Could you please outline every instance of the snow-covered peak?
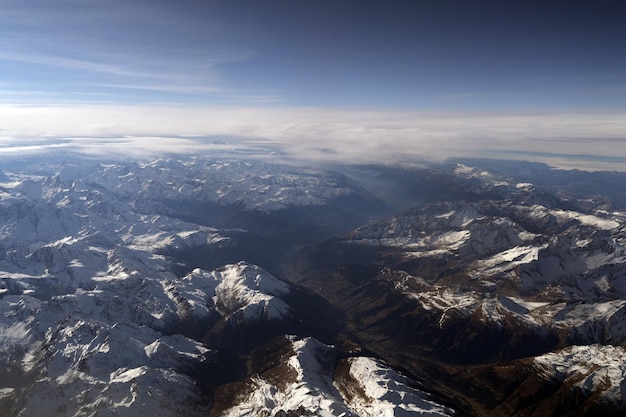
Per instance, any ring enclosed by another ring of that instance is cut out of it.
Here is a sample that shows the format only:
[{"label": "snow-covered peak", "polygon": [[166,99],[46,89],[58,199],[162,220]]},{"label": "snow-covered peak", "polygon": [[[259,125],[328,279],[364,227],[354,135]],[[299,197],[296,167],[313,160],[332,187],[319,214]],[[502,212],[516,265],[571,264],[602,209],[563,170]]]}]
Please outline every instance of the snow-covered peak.
[{"label": "snow-covered peak", "polygon": [[278,413],[327,417],[365,417],[376,416],[419,415],[437,417],[454,415],[454,411],[433,401],[427,393],[412,387],[414,383],[377,361],[369,358],[359,357],[338,360],[335,349],[312,338],[300,338],[291,336],[287,338],[289,346],[276,366],[254,375],[247,380],[243,390],[238,394],[236,404],[231,404],[220,414],[225,417],[271,415]]},{"label": "snow-covered peak", "polygon": [[222,160],[216,159],[191,158],[183,160],[164,159],[140,163],[114,163],[96,166],[84,179],[85,183],[98,185],[112,191],[118,195],[130,198],[191,201],[196,202],[213,202],[226,205],[240,204],[250,209],[275,210],[291,206],[326,204],[331,199],[352,194],[356,191],[350,187],[342,176],[311,169],[300,169],[288,166],[268,164],[260,161]]},{"label": "snow-covered peak", "polygon": [[624,388],[624,382],[626,378],[626,353],[622,347],[606,345],[590,345],[588,346],[572,346],[562,350],[540,356],[534,359],[538,372],[549,379],[557,378],[565,384],[578,388],[584,396],[598,395],[612,403],[623,404],[626,399]]},{"label": "snow-covered peak", "polygon": [[501,175],[497,175],[487,170],[458,163],[454,169],[454,174],[459,178],[465,180],[472,180],[477,181],[481,189],[503,186],[510,186],[510,181]]},{"label": "snow-covered peak", "polygon": [[246,320],[258,320],[262,319],[271,320],[278,319],[289,314],[290,308],[280,297],[289,293],[289,285],[257,266],[243,261],[236,264],[227,265],[216,270],[208,272],[197,269],[185,277],[182,281],[189,283],[189,287],[184,289],[185,292],[193,292],[192,288],[202,288],[202,291],[212,298],[213,304],[223,316]]},{"label": "snow-covered peak", "polygon": [[434,401],[429,394],[413,387],[413,382],[383,364],[379,361],[368,357],[353,357],[345,360],[340,365],[341,370],[335,384],[339,389],[348,406],[360,417],[392,417],[400,415],[417,415],[433,417],[451,416],[455,414],[453,410]]},{"label": "snow-covered peak", "polygon": [[200,403],[201,394],[195,383],[185,373],[189,367],[197,366],[208,351],[198,343],[181,336],[165,336],[146,327],[129,324],[109,324],[92,320],[76,320],[56,329],[50,329],[45,340],[32,346],[24,361],[25,372],[38,372],[36,382],[24,390],[24,398],[20,415],[45,416],[52,414],[59,416],[107,415],[134,416],[139,408],[156,416],[171,417],[183,414],[196,416],[202,414]]},{"label": "snow-covered peak", "polygon": [[236,264],[228,265],[211,272],[211,274],[219,284],[217,289],[236,288],[234,287],[242,288],[274,296],[280,296],[286,294],[289,290],[287,284],[255,265],[242,261]]}]

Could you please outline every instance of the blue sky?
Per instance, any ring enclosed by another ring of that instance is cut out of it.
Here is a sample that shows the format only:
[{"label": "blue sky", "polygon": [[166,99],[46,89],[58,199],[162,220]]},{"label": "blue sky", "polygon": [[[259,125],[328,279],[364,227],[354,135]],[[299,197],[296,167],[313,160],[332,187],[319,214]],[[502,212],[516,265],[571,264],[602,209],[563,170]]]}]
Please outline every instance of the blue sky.
[{"label": "blue sky", "polygon": [[231,0],[227,1],[95,0],[24,0],[5,2],[0,13],[0,84],[3,100],[24,103],[112,102],[117,103],[171,103],[215,105],[271,105],[479,109],[492,108],[577,108],[626,106],[626,9],[617,2],[440,1],[422,0],[389,1]]},{"label": "blue sky", "polygon": [[[165,129],[162,123],[147,122],[136,134],[156,136],[179,129],[181,135],[190,122],[181,109],[215,122],[206,128],[188,129],[198,134],[242,134],[272,139],[292,135],[294,140],[310,141],[331,113],[343,115],[338,128],[348,131],[384,135],[404,129],[411,134],[401,145],[420,140],[419,121],[436,111],[444,132],[460,111],[471,126],[498,116],[497,126],[508,120],[508,132],[518,132],[521,141],[543,134],[560,139],[582,113],[588,140],[623,137],[624,127],[620,119],[626,104],[626,8],[621,1],[502,1],[393,0],[387,1],[239,0],[209,1],[117,0],[24,0],[4,2],[0,11],[0,101],[6,117],[0,121],[0,134],[5,140],[38,136],[126,135],[149,111],[171,120]],[[64,117],[57,107],[86,112],[89,126],[62,129],[53,122]],[[375,114],[377,109],[398,123],[382,122],[375,126],[364,115]],[[267,128],[277,111],[293,119],[282,123],[283,130]],[[541,126],[551,126],[543,118],[552,113],[554,130],[533,131],[536,117],[542,117]],[[220,132],[216,115],[227,110],[233,119]],[[467,148],[489,134],[490,125],[483,125],[485,133],[466,138]],[[25,127],[25,121],[36,114],[51,123]],[[492,150],[510,149],[494,140]],[[469,125],[459,122],[458,137]],[[597,154],[616,152],[604,147]],[[229,126],[240,120],[239,130]],[[531,151],[553,152],[540,147]]]}]

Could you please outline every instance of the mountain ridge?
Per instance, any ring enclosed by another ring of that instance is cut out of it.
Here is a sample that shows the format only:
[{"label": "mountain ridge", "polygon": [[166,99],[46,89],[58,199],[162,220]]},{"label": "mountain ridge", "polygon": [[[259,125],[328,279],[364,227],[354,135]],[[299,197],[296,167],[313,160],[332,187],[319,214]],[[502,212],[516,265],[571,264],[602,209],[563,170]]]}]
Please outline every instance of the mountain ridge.
[{"label": "mountain ridge", "polygon": [[131,162],[84,162],[39,165],[0,175],[0,352],[0,411],[8,416],[132,414],[141,408],[157,415],[307,415],[322,413],[365,416],[396,411],[436,415],[551,415],[623,412],[622,359],[626,337],[625,218],[617,192],[596,201],[581,189],[566,195],[482,167],[457,164],[415,169],[392,167],[325,170],[248,161],[192,158]]}]

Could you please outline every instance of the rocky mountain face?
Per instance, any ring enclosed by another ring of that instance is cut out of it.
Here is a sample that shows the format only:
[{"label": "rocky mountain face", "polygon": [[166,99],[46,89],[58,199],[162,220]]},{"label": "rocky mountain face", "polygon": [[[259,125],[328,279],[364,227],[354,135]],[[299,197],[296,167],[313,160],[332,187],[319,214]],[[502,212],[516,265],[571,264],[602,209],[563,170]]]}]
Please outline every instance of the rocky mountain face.
[{"label": "rocky mountain face", "polygon": [[[592,415],[597,412],[623,414],[624,401],[622,393],[624,370],[621,360],[625,337],[625,256],[624,211],[607,211],[604,206],[587,209],[588,201],[578,206],[572,201],[564,201],[535,188],[532,184],[514,182],[488,172],[460,165],[453,172],[465,189],[465,198],[423,204],[386,219],[361,227],[350,233],[303,249],[293,262],[292,277],[343,308],[351,325],[345,334],[391,364],[408,368],[409,372],[456,399],[460,407],[471,415]],[[476,392],[474,387],[489,386],[485,392]],[[616,360],[602,360],[610,351]]]},{"label": "rocky mountain face", "polygon": [[625,214],[615,193],[603,199],[559,194],[496,172],[460,165],[412,169],[385,167],[339,167],[333,171],[245,161],[190,158],[135,162],[78,161],[17,166],[0,174],[0,416],[133,416],[144,412],[159,416],[227,416],[522,415],[623,415],[624,343],[626,336]]}]

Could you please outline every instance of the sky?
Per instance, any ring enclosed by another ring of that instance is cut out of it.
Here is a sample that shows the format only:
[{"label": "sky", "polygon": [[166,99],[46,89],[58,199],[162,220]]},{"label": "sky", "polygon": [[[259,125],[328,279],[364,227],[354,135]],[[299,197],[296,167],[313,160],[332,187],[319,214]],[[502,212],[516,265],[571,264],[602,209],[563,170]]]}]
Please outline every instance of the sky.
[{"label": "sky", "polygon": [[109,139],[116,150],[136,137],[132,147],[138,155],[207,145],[190,137],[231,137],[275,142],[291,155],[305,159],[352,159],[365,162],[476,156],[510,157],[538,160],[572,168],[626,170],[626,11],[622,1],[404,0],[375,1],[361,0],[195,0],[10,0],[0,7],[0,152],[62,143],[96,151]]}]

